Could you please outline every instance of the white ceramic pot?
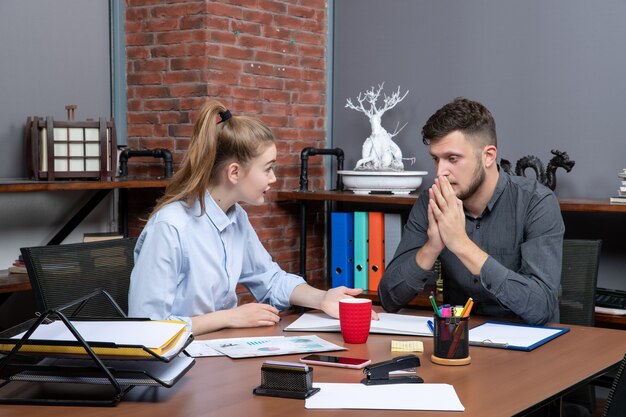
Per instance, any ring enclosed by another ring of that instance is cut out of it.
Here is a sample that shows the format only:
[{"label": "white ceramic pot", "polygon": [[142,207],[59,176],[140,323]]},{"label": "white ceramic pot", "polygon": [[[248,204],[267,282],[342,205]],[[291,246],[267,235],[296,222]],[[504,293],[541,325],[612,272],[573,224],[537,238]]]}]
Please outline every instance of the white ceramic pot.
[{"label": "white ceramic pot", "polygon": [[381,191],[390,192],[394,194],[408,194],[416,189],[421,185],[423,177],[428,174],[426,171],[365,171],[341,170],[337,172],[342,176],[343,185],[345,189],[351,190],[356,194],[367,194],[373,191]]}]

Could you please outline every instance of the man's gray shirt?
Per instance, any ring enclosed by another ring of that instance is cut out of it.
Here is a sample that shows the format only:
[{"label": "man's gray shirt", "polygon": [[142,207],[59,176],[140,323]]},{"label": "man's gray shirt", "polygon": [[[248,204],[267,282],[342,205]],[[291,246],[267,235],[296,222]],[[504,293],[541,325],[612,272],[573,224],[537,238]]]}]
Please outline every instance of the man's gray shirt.
[{"label": "man's gray shirt", "polygon": [[[466,230],[470,239],[489,255],[481,270],[479,275],[473,275],[452,252],[445,248],[440,255],[444,288],[444,302],[454,305],[463,305],[470,296],[475,302],[473,313],[484,315],[504,317],[518,317],[530,324],[541,324],[559,321],[558,296],[560,282],[564,226],[557,198],[551,190],[532,179],[519,176],[511,176],[501,171],[495,191],[484,212],[479,218],[473,218],[466,213]],[[381,303],[385,310],[393,312],[399,310],[424,289],[426,283],[436,279],[434,270],[422,270],[415,261],[416,252],[427,242],[428,219],[427,215],[428,191],[424,190],[411,211],[399,246],[380,283],[378,291]]]}]

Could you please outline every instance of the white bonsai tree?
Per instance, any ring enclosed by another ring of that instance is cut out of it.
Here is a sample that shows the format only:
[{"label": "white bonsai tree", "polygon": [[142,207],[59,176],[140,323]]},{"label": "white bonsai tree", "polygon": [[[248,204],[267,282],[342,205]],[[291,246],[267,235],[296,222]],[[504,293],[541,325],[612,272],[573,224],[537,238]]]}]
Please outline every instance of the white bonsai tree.
[{"label": "white bonsai tree", "polygon": [[356,99],[358,102],[358,106],[353,104],[351,98],[347,99],[346,107],[362,112],[369,118],[372,131],[371,135],[365,140],[362,149],[362,157],[355,166],[355,170],[390,171],[400,171],[404,170],[404,165],[402,161],[402,153],[400,149],[392,139],[395,136],[406,126],[406,123],[398,130],[399,122],[393,133],[389,133],[382,127],[381,120],[383,114],[388,110],[394,107],[406,97],[409,91],[407,90],[402,96],[400,92],[400,86],[390,97],[383,93],[383,105],[380,109],[376,105],[384,86],[384,81],[377,89],[373,86],[364,93],[359,93]]}]

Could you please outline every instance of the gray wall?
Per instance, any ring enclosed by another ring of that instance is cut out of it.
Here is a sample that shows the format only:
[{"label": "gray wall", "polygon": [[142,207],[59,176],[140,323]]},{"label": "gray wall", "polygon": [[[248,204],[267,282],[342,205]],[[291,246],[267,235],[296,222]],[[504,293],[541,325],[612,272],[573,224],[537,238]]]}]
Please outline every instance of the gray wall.
[{"label": "gray wall", "polygon": [[17,178],[26,176],[23,142],[23,129],[27,116],[51,116],[59,120],[67,120],[65,104],[78,104],[76,120],[84,120],[88,118],[111,117],[111,86],[109,44],[109,0],[0,0],[0,147],[0,178]]},{"label": "gray wall", "polygon": [[497,122],[499,156],[514,162],[528,154],[537,155],[546,165],[551,156],[550,149],[566,150],[576,163],[572,173],[558,172],[558,197],[603,198],[616,194],[619,182],[616,173],[626,166],[626,24],[626,2],[619,0],[592,2],[584,0],[507,0],[436,1],[416,0],[335,0],[332,133],[332,145],[342,147],[346,153],[346,167],[351,169],[360,157],[361,144],[370,133],[366,115],[344,107],[346,98],[355,96],[372,85],[385,81],[386,91],[390,92],[399,85],[411,91],[405,100],[383,116],[383,126],[392,132],[397,122],[410,124],[395,139],[406,157],[417,157],[417,164],[406,169],[426,170],[431,174],[424,184],[431,183],[433,167],[426,148],[421,142],[421,126],[436,109],[457,96],[464,96],[483,102],[492,112]]},{"label": "gray wall", "polygon": [[[59,120],[66,120],[65,104],[78,104],[76,120],[111,116],[111,80],[109,43],[110,29],[109,0],[0,0],[0,179],[26,177],[23,147],[23,129],[27,116],[43,116],[50,115]],[[69,191],[60,192],[0,193],[0,269],[5,269],[19,256],[19,247],[44,245],[88,199],[92,192]],[[81,242],[83,233],[115,230],[117,216],[113,198],[107,197],[64,242]]]},{"label": "gray wall", "polygon": [[[558,169],[556,193],[559,197],[604,198],[617,194],[619,180],[616,174],[626,166],[626,0],[591,2],[584,0],[471,0],[467,1],[437,0],[334,0],[332,146],[342,147],[346,153],[346,169],[352,169],[361,155],[361,145],[370,132],[368,121],[364,114],[345,108],[346,99],[384,81],[388,94],[400,86],[411,91],[405,100],[383,116],[383,127],[392,132],[398,122],[409,124],[395,139],[406,157],[417,157],[417,164],[406,169],[429,171],[424,187],[432,183],[433,164],[421,139],[421,127],[434,111],[457,96],[463,96],[483,102],[492,112],[497,122],[499,156],[515,163],[521,156],[536,154],[547,166],[552,148],[567,151],[576,165],[570,174]],[[599,238],[604,240],[598,285],[626,290],[626,244],[623,237],[626,232],[626,215],[564,214],[568,238]]]}]

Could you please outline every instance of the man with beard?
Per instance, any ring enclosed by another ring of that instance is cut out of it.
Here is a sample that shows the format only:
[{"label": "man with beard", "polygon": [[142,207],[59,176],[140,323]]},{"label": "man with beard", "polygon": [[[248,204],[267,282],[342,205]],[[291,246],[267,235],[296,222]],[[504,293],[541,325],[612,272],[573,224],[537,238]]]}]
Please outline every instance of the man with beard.
[{"label": "man with beard", "polygon": [[429,118],[422,130],[423,139],[435,163],[436,179],[430,189],[422,193],[412,209],[399,246],[380,283],[378,291],[382,306],[388,311],[397,311],[423,290],[426,283],[437,278],[433,268],[436,260],[440,259],[444,289],[444,303],[463,306],[470,296],[475,302],[473,312],[483,315],[520,318],[527,323],[535,325],[559,321],[558,296],[560,281],[564,227],[557,198],[552,191],[531,178],[508,175],[497,166],[497,146],[495,122],[490,112],[480,103],[463,98],[458,98],[444,106]]}]

